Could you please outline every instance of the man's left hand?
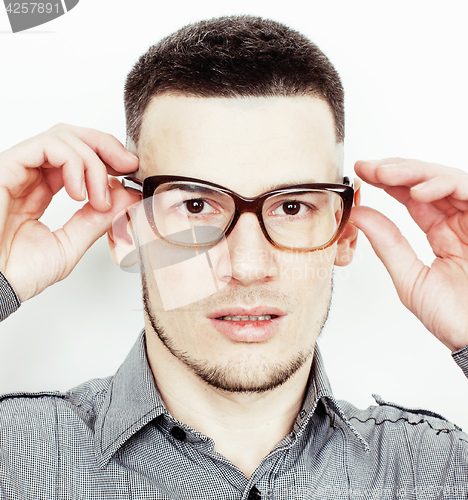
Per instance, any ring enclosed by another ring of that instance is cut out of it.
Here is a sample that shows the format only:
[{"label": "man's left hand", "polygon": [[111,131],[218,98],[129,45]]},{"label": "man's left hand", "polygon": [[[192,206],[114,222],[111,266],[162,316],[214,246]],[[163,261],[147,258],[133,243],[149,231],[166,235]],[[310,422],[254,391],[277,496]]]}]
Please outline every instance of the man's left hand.
[{"label": "man's left hand", "polygon": [[392,279],[402,303],[417,316],[429,331],[453,352],[468,345],[468,174],[461,170],[415,160],[392,158],[379,161],[358,161],[355,166],[356,174],[366,182],[384,190],[407,208],[412,218],[425,233],[435,255],[435,259],[430,267],[424,265],[394,223],[379,212],[368,207],[354,207],[351,216],[351,221],[365,233],[378,257],[382,260]]}]

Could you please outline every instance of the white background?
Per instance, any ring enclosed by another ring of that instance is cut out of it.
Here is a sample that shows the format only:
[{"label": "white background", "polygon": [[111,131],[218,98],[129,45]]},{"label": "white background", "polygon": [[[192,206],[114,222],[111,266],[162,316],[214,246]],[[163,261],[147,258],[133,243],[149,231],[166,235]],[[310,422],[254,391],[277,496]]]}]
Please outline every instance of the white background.
[{"label": "white background", "polygon": [[[4,8],[0,5],[0,151],[61,121],[101,129],[125,141],[125,131],[122,92],[125,76],[138,57],[154,42],[191,21],[227,14],[252,14],[273,18],[305,33],[322,48],[340,72],[346,91],[347,120],[346,165],[350,173],[355,160],[399,156],[438,162],[467,170],[467,55],[466,2],[392,1],[307,1],[267,2],[262,0],[208,1],[82,0],[71,12],[56,20],[23,33],[12,34]],[[332,313],[320,344],[335,395],[364,408],[373,402],[371,393],[381,394],[383,398],[409,406],[431,408],[468,430],[468,383],[448,352],[399,302],[387,273],[362,234],[357,259],[350,267],[338,272]],[[22,305],[19,311],[0,325],[0,393],[28,390],[65,390],[88,379],[113,374],[125,357],[143,325],[139,276],[121,271],[109,259],[105,237],[92,248],[69,278]],[[397,223],[426,263],[433,259],[425,239],[403,209],[376,189],[366,187],[363,194],[363,202],[383,211]],[[59,195],[44,219],[55,228],[62,224],[78,205]]]}]

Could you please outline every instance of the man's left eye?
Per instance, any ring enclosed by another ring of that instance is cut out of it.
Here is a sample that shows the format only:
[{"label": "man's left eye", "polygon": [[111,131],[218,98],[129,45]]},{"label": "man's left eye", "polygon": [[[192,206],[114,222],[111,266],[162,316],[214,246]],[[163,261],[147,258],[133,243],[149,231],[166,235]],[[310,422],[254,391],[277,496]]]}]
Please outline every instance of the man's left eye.
[{"label": "man's left eye", "polygon": [[279,205],[272,211],[273,215],[289,216],[301,214],[307,211],[308,207],[301,203],[296,201],[287,201]]}]

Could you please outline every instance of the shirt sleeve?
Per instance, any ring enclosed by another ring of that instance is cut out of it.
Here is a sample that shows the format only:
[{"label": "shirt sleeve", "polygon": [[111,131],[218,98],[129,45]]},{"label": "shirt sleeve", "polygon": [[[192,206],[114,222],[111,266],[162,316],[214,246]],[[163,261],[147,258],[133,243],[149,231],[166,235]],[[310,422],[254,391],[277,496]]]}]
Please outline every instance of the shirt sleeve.
[{"label": "shirt sleeve", "polygon": [[17,310],[20,306],[21,302],[18,296],[14,290],[1,272],[0,273],[0,322],[4,320],[11,314]]},{"label": "shirt sleeve", "polygon": [[455,361],[462,370],[466,377],[468,378],[468,346],[464,346],[466,347],[459,349],[459,350],[452,353],[452,356]]}]

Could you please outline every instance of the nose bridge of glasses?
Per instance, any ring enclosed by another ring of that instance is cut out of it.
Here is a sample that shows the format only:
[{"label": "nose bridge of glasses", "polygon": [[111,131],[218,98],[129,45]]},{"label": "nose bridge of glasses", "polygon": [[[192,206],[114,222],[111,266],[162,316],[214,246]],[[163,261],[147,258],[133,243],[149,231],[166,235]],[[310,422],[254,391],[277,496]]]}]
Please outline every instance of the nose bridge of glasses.
[{"label": "nose bridge of glasses", "polygon": [[254,198],[245,198],[238,195],[234,193],[231,193],[231,197],[233,198],[235,206],[236,215],[240,216],[245,213],[261,214],[261,212],[265,196],[262,196]]},{"label": "nose bridge of glasses", "polygon": [[235,193],[231,192],[230,195],[234,202],[235,208],[235,214],[230,224],[225,233],[227,237],[232,231],[239,221],[239,220],[244,214],[251,213],[256,215],[259,226],[266,237],[266,232],[262,216],[262,211],[263,203],[266,197],[262,196],[254,198],[245,198],[240,196]]}]

